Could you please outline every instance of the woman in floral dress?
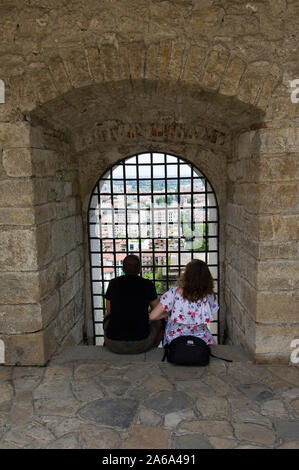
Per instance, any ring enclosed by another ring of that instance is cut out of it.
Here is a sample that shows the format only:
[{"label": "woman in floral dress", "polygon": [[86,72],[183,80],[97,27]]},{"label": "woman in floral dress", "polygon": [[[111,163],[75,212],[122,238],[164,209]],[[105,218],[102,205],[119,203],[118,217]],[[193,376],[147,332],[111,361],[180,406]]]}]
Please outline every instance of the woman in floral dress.
[{"label": "woman in floral dress", "polygon": [[213,320],[219,308],[213,289],[213,279],[207,264],[200,260],[194,260],[187,264],[184,272],[181,277],[177,286],[173,287],[161,296],[159,303],[150,314],[150,320],[159,320],[164,318],[168,318],[163,341],[163,346],[179,336],[183,336],[192,335],[202,339],[209,345],[216,344],[214,339],[207,325]]}]

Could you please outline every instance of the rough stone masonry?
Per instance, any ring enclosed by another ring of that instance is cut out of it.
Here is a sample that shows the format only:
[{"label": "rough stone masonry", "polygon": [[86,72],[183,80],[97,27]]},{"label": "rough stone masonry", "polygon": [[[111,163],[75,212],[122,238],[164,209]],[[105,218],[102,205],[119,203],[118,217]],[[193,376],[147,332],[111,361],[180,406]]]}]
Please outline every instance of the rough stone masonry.
[{"label": "rough stone masonry", "polygon": [[290,81],[299,78],[299,4],[297,0],[200,0],[129,0],[122,2],[115,0],[2,0],[0,7],[0,78],[5,86],[5,99],[0,105],[0,338],[5,346],[5,364],[44,365],[60,346],[82,344],[84,335],[92,342],[92,322],[87,230],[87,214],[89,197],[98,178],[112,163],[138,152],[154,150],[182,155],[204,172],[215,189],[219,204],[220,224],[221,340],[231,344],[242,344],[257,362],[290,363],[291,341],[299,337],[298,294],[298,202],[299,104],[291,100]]}]

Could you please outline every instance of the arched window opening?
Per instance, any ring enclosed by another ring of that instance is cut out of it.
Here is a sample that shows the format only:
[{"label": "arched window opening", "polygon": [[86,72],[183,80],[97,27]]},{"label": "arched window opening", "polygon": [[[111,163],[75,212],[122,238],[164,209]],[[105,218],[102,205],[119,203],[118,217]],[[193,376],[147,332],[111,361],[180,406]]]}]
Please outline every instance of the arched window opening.
[{"label": "arched window opening", "polygon": [[[191,163],[180,157],[163,153],[142,153],[124,159],[111,167],[98,181],[91,195],[88,214],[92,302],[94,329],[94,344],[103,345],[103,320],[105,308],[104,298],[110,279],[122,275],[122,261],[127,254],[135,254],[140,257],[142,264],[142,276],[152,280],[155,284],[158,295],[162,294],[175,284],[186,264],[193,259],[201,259],[208,264],[215,281],[215,293],[219,293],[218,206],[214,190],[204,174]],[[219,336],[219,311],[217,318],[209,326],[217,344]]]}]

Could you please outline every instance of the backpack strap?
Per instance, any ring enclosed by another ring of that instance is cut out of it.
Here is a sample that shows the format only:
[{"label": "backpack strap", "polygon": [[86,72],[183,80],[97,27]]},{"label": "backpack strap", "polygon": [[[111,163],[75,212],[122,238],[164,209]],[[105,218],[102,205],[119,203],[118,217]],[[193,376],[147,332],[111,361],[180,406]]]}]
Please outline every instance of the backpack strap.
[{"label": "backpack strap", "polygon": [[233,362],[232,360],[225,358],[220,357],[213,355],[210,351],[210,356],[211,356],[218,359],[223,360],[227,362]]},{"label": "backpack strap", "polygon": [[168,344],[165,344],[164,349],[164,354],[162,359],[161,362],[164,362],[167,357],[168,360]]}]

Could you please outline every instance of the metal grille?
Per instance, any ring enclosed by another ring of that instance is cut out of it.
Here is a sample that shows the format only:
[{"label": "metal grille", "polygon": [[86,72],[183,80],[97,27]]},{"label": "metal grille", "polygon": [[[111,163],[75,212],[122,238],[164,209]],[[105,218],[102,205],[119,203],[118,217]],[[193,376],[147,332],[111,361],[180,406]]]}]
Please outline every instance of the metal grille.
[{"label": "metal grille", "polygon": [[[127,158],[112,166],[98,181],[91,195],[88,214],[90,254],[90,267],[94,329],[94,344],[99,345],[103,344],[103,320],[105,305],[104,296],[111,278],[122,275],[122,261],[127,254],[136,254],[142,259],[142,276],[153,280],[159,296],[177,283],[178,278],[187,263],[193,259],[201,259],[208,264],[215,282],[215,292],[219,293],[218,220],[218,207],[214,190],[205,176],[191,163],[180,157],[162,153],[142,153]],[[219,330],[219,316],[208,326],[218,344]]]}]

